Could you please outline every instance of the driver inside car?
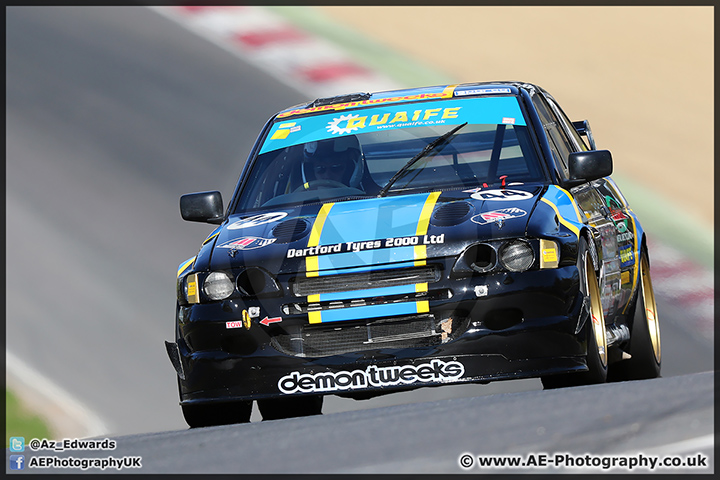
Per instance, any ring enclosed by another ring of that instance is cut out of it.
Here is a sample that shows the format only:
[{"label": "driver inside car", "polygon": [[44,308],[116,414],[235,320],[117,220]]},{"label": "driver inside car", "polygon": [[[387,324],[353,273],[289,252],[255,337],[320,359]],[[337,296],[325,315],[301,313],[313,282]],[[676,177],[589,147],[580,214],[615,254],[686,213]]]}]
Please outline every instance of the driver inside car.
[{"label": "driver inside car", "polygon": [[326,159],[320,159],[313,163],[313,169],[315,176],[318,180],[331,180],[342,183],[347,184],[346,173],[351,167],[352,161],[349,156],[343,155],[344,158],[337,158],[330,162]]},{"label": "driver inside car", "polygon": [[355,136],[345,136],[332,139],[310,142],[304,145],[303,152],[303,178],[306,189],[313,186],[311,182],[319,187],[328,188],[336,188],[342,186],[346,186],[359,189],[364,167],[359,142]]}]

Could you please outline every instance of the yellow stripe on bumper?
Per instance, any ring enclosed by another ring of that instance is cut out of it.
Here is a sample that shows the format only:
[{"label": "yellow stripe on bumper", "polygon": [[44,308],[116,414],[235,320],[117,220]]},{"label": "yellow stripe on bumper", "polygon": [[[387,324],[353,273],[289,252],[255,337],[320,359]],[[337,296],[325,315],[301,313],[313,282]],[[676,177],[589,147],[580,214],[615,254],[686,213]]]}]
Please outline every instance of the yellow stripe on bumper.
[{"label": "yellow stripe on bumper", "polygon": [[[416,235],[426,235],[429,227],[429,222],[432,212],[441,192],[432,192],[427,198],[421,211],[416,230]],[[414,250],[415,266],[422,266],[426,265],[427,249],[425,245],[415,245]]]},{"label": "yellow stripe on bumper", "polygon": [[[334,204],[334,203],[323,204],[320,210],[313,225],[307,246],[310,247],[318,246],[324,224]],[[306,276],[311,277],[318,276],[319,264],[318,256],[306,257]]]},{"label": "yellow stripe on bumper", "polygon": [[322,311],[311,311],[313,312],[308,312],[308,317],[310,325],[311,324],[315,324],[322,323],[321,312]]}]

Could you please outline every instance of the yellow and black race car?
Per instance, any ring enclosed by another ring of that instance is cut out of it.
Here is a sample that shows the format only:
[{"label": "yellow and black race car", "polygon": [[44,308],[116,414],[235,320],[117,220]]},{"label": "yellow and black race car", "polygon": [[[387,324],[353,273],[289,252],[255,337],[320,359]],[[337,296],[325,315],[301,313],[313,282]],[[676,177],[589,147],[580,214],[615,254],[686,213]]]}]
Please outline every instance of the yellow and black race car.
[{"label": "yellow and black race car", "polygon": [[180,401],[186,421],[191,427],[248,421],[255,400],[264,419],[320,414],[324,394],[363,398],[420,387],[540,376],[546,388],[659,376],[661,359],[658,317],[651,282],[645,232],[612,178],[611,152],[596,149],[588,121],[571,122],[551,95],[538,86],[513,81],[442,86],[324,98],[277,113],[265,126],[253,148],[226,211],[219,191],[184,194],[179,203],[184,220],[218,224],[195,255],[180,265],[177,276],[176,340],[165,344],[179,380]]}]

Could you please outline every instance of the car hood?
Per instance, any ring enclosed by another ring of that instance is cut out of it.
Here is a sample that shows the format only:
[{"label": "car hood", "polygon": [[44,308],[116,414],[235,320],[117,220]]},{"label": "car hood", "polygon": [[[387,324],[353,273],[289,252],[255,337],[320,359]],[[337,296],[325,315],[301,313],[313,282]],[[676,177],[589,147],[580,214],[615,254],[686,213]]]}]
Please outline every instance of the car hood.
[{"label": "car hood", "polygon": [[259,266],[273,273],[356,271],[384,266],[411,266],[428,259],[460,254],[468,245],[480,241],[525,236],[529,218],[544,189],[543,185],[517,185],[502,189],[474,189],[462,191],[422,193],[309,205],[250,214],[231,216],[217,233],[211,258],[211,270],[236,269],[246,266]]}]

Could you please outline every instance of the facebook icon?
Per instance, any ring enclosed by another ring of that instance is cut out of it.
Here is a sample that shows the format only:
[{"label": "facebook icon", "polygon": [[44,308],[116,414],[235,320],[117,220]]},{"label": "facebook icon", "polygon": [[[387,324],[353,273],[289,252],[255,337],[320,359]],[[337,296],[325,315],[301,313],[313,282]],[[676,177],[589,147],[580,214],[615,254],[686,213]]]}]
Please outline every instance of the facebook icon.
[{"label": "facebook icon", "polygon": [[10,469],[13,470],[23,470],[24,468],[24,455],[10,455],[9,460],[10,458]]}]

